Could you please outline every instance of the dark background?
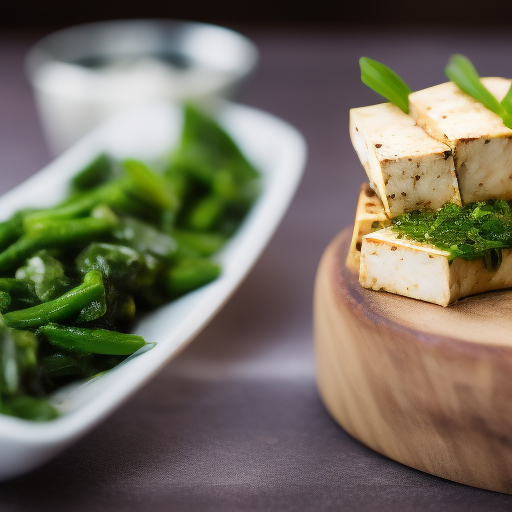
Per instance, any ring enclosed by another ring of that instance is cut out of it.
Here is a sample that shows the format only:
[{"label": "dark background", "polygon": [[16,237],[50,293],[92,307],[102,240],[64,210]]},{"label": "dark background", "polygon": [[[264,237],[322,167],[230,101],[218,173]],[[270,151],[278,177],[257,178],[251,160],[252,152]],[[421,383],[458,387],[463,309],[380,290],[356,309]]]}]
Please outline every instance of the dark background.
[{"label": "dark background", "polygon": [[177,1],[148,0],[133,2],[122,0],[91,0],[79,2],[71,2],[62,0],[30,1],[4,1],[0,14],[0,27],[32,27],[45,25],[55,27],[100,20],[124,18],[162,17],[220,23],[297,24],[357,25],[362,26],[374,25],[384,28],[390,25],[414,27],[428,25],[435,25],[449,31],[483,23],[493,26],[508,24],[512,17],[512,2],[507,0],[488,2],[473,0],[445,2],[414,2],[410,0],[394,0],[386,2],[375,0],[341,2],[332,0],[319,0],[303,2],[282,0],[261,0],[250,2],[235,0],[217,0]]}]

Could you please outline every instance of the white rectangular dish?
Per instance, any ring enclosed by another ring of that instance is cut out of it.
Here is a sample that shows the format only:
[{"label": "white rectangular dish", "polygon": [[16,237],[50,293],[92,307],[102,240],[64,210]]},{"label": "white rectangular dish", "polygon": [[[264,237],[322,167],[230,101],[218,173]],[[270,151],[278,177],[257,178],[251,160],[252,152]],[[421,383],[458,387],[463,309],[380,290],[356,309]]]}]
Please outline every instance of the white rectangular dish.
[{"label": "white rectangular dish", "polygon": [[[198,333],[221,307],[245,277],[263,250],[283,216],[299,182],[305,164],[306,146],[301,134],[288,124],[268,114],[245,106],[226,104],[220,116],[220,122],[233,137],[247,156],[262,173],[262,193],[237,233],[216,257],[223,267],[221,278],[145,316],[134,330],[149,342],[156,342],[156,347],[133,356],[103,376],[62,389],[52,397],[52,402],[63,414],[58,419],[45,423],[34,423],[0,414],[0,480],[16,476],[45,462],[88,431],[110,413],[139,388],[176,354]],[[182,119],[181,109],[163,104],[155,104],[119,115],[97,129],[47,167],[2,197],[0,204],[0,219],[4,219],[20,208],[52,206],[64,197],[70,178],[101,152],[105,151],[119,158],[139,158],[151,161],[166,155],[178,140]]]}]

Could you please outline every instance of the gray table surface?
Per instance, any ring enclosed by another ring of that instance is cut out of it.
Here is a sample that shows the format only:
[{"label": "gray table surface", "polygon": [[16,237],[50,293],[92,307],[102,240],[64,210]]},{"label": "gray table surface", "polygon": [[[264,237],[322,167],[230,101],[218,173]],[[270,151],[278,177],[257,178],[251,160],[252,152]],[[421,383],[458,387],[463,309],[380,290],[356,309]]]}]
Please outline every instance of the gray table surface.
[{"label": "gray table surface", "polygon": [[[483,75],[512,76],[512,32],[461,28],[407,29],[236,27],[252,38],[261,50],[261,63],[239,100],[275,114],[297,126],[308,140],[309,158],[305,175],[291,208],[261,259],[233,298],[200,336],[153,380],[97,428],[50,463],[26,475],[0,485],[0,511],[7,512],[64,510],[75,511],[217,510],[222,511],[353,510],[449,511],[512,510],[512,496],[471,488],[415,471],[373,452],[346,434],[325,412],[316,390],[312,319],[312,294],[316,266],[326,245],[339,230],[352,222],[359,185],[366,179],[348,137],[348,108],[381,101],[359,81],[358,56],[365,55],[381,60],[397,70],[415,90],[444,81],[443,68],[451,52],[462,52],[471,57]],[[0,35],[0,193],[7,190],[49,162],[31,94],[23,73],[23,54],[44,32],[5,32]]]}]

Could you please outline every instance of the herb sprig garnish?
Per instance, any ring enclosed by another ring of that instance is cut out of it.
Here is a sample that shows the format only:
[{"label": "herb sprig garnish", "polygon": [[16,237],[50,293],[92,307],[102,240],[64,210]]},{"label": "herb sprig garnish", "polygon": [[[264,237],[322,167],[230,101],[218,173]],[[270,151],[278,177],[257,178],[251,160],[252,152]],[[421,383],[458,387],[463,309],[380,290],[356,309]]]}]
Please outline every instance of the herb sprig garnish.
[{"label": "herb sprig garnish", "polygon": [[512,84],[508,92],[502,101],[501,104],[509,114],[511,117],[512,115]]},{"label": "herb sprig garnish", "polygon": [[481,103],[488,109],[501,117],[505,126],[512,129],[512,86],[501,103],[500,103],[482,83],[479,75],[475,68],[468,58],[460,54],[456,54],[451,56],[445,70],[447,77],[459,87],[463,91]]},{"label": "herb sprig garnish", "polygon": [[361,72],[361,79],[363,83],[398,107],[407,114],[409,113],[409,105],[408,98],[411,90],[398,74],[385,65],[367,57],[361,57],[359,61]]},{"label": "herb sprig garnish", "polygon": [[468,260],[482,258],[489,270],[495,270],[501,261],[501,248],[512,248],[512,210],[510,204],[503,200],[491,200],[471,203],[462,207],[452,203],[447,203],[437,210],[416,211],[398,216],[391,220],[393,229],[404,237],[418,241],[430,243],[442,250],[450,252],[449,260],[457,257]]}]

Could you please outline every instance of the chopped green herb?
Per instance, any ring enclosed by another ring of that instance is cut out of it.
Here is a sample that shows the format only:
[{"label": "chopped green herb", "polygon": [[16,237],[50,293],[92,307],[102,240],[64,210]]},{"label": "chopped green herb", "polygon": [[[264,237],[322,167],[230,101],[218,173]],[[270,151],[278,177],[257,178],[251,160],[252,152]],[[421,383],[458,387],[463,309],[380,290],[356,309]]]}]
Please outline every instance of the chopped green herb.
[{"label": "chopped green herb", "polygon": [[470,203],[462,207],[452,203],[447,203],[437,210],[416,211],[398,216],[391,220],[392,226],[395,231],[407,238],[422,242],[427,242],[450,253],[450,260],[456,257],[468,260],[482,258],[488,269],[496,269],[501,261],[501,249],[512,248],[512,211],[510,202],[502,200],[491,200],[487,201]]}]

